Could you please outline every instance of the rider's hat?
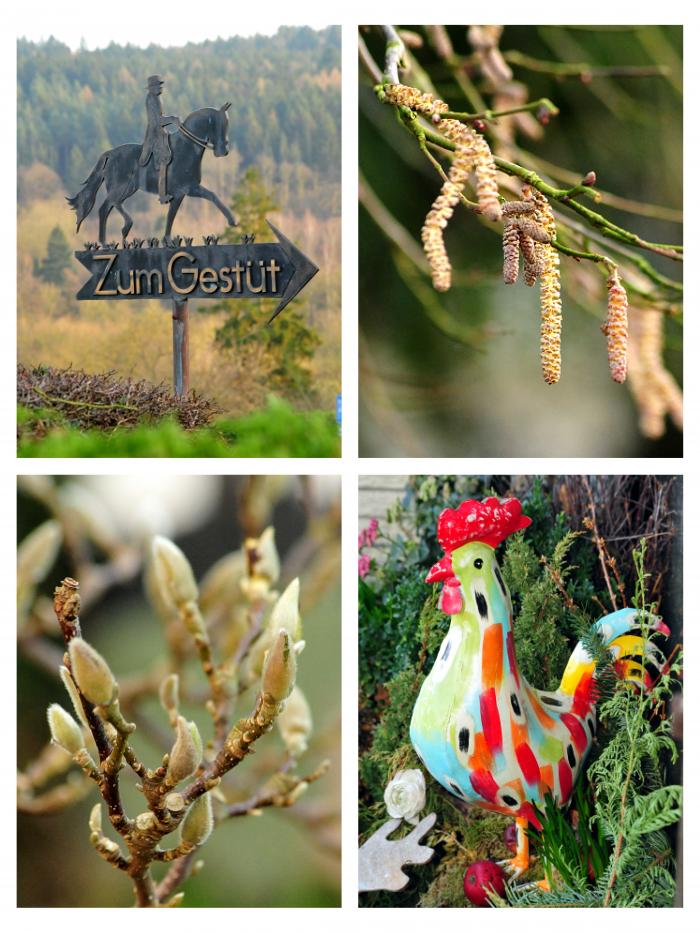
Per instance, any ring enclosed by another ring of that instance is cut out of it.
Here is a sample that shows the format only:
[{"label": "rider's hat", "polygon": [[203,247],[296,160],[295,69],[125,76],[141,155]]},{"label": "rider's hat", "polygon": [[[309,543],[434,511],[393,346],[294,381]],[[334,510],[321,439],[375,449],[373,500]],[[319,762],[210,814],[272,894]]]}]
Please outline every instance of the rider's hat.
[{"label": "rider's hat", "polygon": [[147,84],[148,88],[162,86],[164,82],[162,78],[157,75],[152,75],[147,80]]}]

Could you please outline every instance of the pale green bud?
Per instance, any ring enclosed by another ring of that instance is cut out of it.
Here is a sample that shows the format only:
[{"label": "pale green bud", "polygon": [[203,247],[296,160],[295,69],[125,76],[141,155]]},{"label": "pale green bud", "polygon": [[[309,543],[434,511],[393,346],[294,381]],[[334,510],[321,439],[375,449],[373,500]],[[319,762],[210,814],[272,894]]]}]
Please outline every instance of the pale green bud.
[{"label": "pale green bud", "polygon": [[72,676],[80,691],[91,704],[106,706],[112,703],[117,693],[117,685],[113,675],[106,661],[92,646],[81,638],[77,637],[71,640],[69,646],[69,653]]},{"label": "pale green bud", "polygon": [[62,541],[62,530],[58,521],[51,519],[38,526],[19,544],[17,554],[17,575],[18,587],[24,587],[38,583],[42,581],[51,568],[58,554]]},{"label": "pale green bud", "polygon": [[89,827],[92,833],[102,834],[102,808],[100,803],[96,803],[92,808],[89,819]]},{"label": "pale green bud", "polygon": [[154,536],[152,544],[152,551],[153,567],[156,581],[164,598],[179,608],[191,602],[196,602],[198,595],[198,589],[190,563],[178,546],[163,536]]},{"label": "pale green bud", "polygon": [[69,671],[65,666],[61,666],[59,670],[61,679],[69,695],[75,712],[78,717],[84,726],[88,728],[87,718],[86,718],[79,692],[73,679]]},{"label": "pale green bud", "polygon": [[173,721],[178,712],[179,704],[179,676],[175,673],[170,673],[161,683],[159,689],[159,695],[160,701],[164,709],[170,714]]},{"label": "pale green bud", "polygon": [[72,755],[76,754],[85,744],[81,729],[69,713],[64,710],[60,705],[54,703],[49,706],[47,712],[49,725],[53,742],[63,748]]},{"label": "pale green bud", "polygon": [[170,753],[166,777],[167,782],[171,785],[175,785],[188,778],[195,772],[201,761],[202,755],[202,741],[195,723],[186,721],[183,716],[178,716],[176,728],[176,738]]},{"label": "pale green bud", "polygon": [[264,663],[262,675],[262,687],[263,693],[269,694],[276,703],[280,703],[288,697],[293,688],[296,675],[296,656],[288,632],[281,630],[269,651]]},{"label": "pale green bud", "polygon": [[312,730],[312,716],[307,700],[299,687],[295,686],[286,703],[285,707],[277,719],[277,724],[282,738],[289,754],[296,758],[300,757],[306,750],[308,746],[308,740]]},{"label": "pale green bud", "polygon": [[289,633],[293,642],[299,641],[302,636],[302,629],[299,608],[299,592],[300,586],[299,579],[295,578],[284,591],[272,610],[268,626],[270,632],[276,634],[283,629]]},{"label": "pale green bud", "polygon": [[213,817],[211,797],[209,793],[205,793],[192,804],[181,826],[180,833],[181,841],[196,846],[203,844],[209,836],[213,828]]},{"label": "pale green bud", "polygon": [[207,572],[201,581],[200,587],[199,604],[203,613],[207,614],[211,611],[228,610],[229,606],[240,598],[240,584],[246,572],[246,562],[244,552],[239,550],[226,555],[214,564]]}]

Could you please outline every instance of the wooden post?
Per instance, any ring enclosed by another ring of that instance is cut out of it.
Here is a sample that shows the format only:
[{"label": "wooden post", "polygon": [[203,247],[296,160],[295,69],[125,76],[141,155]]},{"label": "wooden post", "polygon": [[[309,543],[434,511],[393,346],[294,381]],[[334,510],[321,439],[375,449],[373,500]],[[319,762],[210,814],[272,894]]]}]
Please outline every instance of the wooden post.
[{"label": "wooden post", "polygon": [[187,299],[173,299],[173,376],[175,395],[180,396],[188,395],[189,390],[189,322],[188,303]]}]

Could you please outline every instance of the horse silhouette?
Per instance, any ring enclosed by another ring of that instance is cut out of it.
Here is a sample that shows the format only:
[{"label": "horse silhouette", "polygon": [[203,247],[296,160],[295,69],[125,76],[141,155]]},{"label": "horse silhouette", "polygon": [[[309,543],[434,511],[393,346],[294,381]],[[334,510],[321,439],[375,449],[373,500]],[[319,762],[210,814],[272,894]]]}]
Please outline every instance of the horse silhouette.
[{"label": "horse silhouette", "polygon": [[[237,225],[232,213],[216,194],[201,184],[201,164],[205,149],[211,149],[216,157],[226,156],[229,151],[228,131],[230,102],[219,108],[202,108],[191,113],[184,121],[178,122],[176,131],[169,136],[173,159],[168,167],[168,193],[173,196],[168,206],[165,236],[170,236],[176,215],[185,196],[204,198],[215,204],[232,227]],[[153,158],[144,166],[139,165],[142,143],[122,145],[102,153],[90,175],[76,195],[66,200],[77,215],[77,231],[93,209],[99,188],[105,182],[106,197],[99,209],[99,243],[105,245],[107,220],[115,207],[125,221],[121,231],[123,241],[128,235],[134,221],[122,204],[138,190],[158,195],[158,169]]]}]

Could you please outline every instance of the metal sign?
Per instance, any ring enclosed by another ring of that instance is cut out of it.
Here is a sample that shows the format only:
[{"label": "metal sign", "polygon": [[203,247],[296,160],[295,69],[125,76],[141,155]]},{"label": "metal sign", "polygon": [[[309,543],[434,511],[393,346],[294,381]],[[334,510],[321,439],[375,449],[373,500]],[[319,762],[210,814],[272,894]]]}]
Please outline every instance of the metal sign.
[{"label": "metal sign", "polygon": [[[74,254],[91,276],[75,296],[80,300],[156,298],[173,300],[173,343],[175,392],[179,395],[186,394],[189,388],[188,331],[188,299],[270,298],[279,300],[269,324],[318,272],[318,267],[267,221],[278,242],[254,243],[255,237],[243,235],[240,243],[219,244],[217,236],[203,236],[203,245],[194,245],[192,237],[172,236],[173,223],[185,196],[208,199],[221,211],[229,226],[237,226],[234,216],[216,194],[201,184],[201,162],[207,148],[219,158],[228,155],[229,102],[218,108],[201,108],[184,119],[163,115],[160,98],[164,81],[156,75],[147,78],[147,128],[143,144],[128,144],[103,152],[79,192],[67,202],[76,213],[77,231],[94,206],[100,188],[104,185],[105,197],[99,209],[99,238]],[[164,237],[127,240],[134,221],[124,208],[124,202],[139,190],[158,195],[160,202],[168,205]],[[107,221],[115,208],[123,219],[121,242],[107,242]]]},{"label": "metal sign", "polygon": [[318,271],[318,267],[305,256],[275,227],[268,222],[278,242],[194,245],[182,238],[167,238],[163,246],[146,248],[137,240],[118,249],[117,244],[76,252],[76,257],[92,275],[77,293],[77,298],[83,300],[135,298],[209,299],[256,298],[278,298],[279,302],[270,321],[293,299]]}]

